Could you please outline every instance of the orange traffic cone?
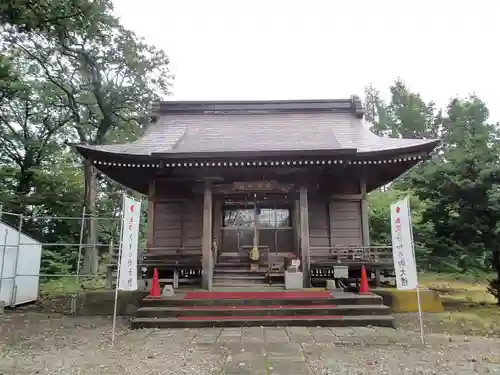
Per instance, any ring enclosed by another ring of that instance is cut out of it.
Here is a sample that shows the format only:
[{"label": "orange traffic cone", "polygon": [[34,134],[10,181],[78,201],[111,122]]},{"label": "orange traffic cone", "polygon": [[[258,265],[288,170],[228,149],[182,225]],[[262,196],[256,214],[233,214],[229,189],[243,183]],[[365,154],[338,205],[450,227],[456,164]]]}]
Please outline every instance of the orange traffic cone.
[{"label": "orange traffic cone", "polygon": [[366,270],[365,266],[363,265],[361,268],[361,279],[360,283],[359,294],[370,294]]},{"label": "orange traffic cone", "polygon": [[159,298],[161,295],[160,289],[158,271],[156,267],[154,270],[152,285],[149,297],[155,298]]}]

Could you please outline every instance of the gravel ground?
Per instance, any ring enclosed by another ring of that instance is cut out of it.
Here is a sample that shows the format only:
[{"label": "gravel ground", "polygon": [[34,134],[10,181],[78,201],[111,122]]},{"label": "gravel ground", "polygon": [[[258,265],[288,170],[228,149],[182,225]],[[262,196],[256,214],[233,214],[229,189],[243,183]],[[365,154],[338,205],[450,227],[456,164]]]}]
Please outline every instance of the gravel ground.
[{"label": "gravel ground", "polygon": [[272,328],[251,327],[226,329],[128,330],[128,323],[126,319],[119,318],[116,345],[110,349],[111,319],[107,317],[72,317],[54,314],[27,313],[8,313],[0,318],[0,374],[194,374],[198,375],[211,374],[225,375],[248,374],[326,375],[331,374],[367,375],[374,374],[477,374],[500,373],[500,340],[472,337],[428,334],[426,345],[420,345],[418,334],[414,332],[377,328],[308,328],[304,327]]}]

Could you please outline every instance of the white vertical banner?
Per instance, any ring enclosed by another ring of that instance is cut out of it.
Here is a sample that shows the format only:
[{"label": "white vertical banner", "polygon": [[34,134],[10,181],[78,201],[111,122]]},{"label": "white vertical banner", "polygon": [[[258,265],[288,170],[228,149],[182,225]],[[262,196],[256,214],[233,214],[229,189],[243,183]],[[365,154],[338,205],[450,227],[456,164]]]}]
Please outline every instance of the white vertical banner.
[{"label": "white vertical banner", "polygon": [[418,283],[416,260],[414,245],[409,197],[405,198],[394,203],[390,207],[392,244],[394,265],[396,280],[396,285],[398,290],[415,290],[416,292],[419,316],[422,345],[424,342],[424,335],[423,328],[422,313]]},{"label": "white vertical banner", "polygon": [[415,258],[411,222],[411,216],[410,211],[409,200],[407,197],[390,205],[391,206],[391,221],[392,243],[394,265],[396,277],[397,290],[412,290],[417,289],[418,284],[416,262]]},{"label": "white vertical banner", "polygon": [[112,329],[111,346],[113,346],[115,341],[116,321],[118,294],[118,290],[132,291],[137,289],[137,263],[138,253],[139,231],[141,208],[141,202],[124,194],[123,197],[121,221],[120,238],[119,250],[117,264],[117,272]]},{"label": "white vertical banner", "polygon": [[129,291],[137,289],[137,262],[138,254],[139,232],[141,209],[141,202],[133,198],[124,195],[123,204],[123,227],[121,239],[121,256],[118,282],[117,287],[120,290],[124,290]]}]

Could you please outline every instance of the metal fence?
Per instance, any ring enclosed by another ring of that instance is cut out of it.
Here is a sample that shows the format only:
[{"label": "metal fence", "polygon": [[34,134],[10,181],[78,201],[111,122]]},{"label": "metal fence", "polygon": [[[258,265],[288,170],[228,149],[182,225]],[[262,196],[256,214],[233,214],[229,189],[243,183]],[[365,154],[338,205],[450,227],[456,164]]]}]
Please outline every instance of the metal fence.
[{"label": "metal fence", "polygon": [[[0,221],[2,230],[0,234],[0,302],[4,296],[11,300],[5,304],[12,306],[16,304],[19,282],[31,278],[38,286],[57,280],[63,285],[67,284],[69,290],[63,291],[67,293],[73,288],[76,294],[82,286],[89,282],[100,281],[107,286],[111,285],[108,261],[113,258],[113,254],[118,252],[120,220],[122,216],[102,217],[96,217],[86,214],[84,207],[82,211],[82,215],[78,217],[46,216],[29,216],[3,211],[0,204]],[[73,225],[75,229],[73,233],[67,233],[68,237],[73,237],[76,241],[72,243],[59,242],[53,243],[43,241],[48,237],[50,224],[53,220],[61,223],[78,221],[79,233],[76,232],[77,225]],[[98,223],[107,222],[108,226],[107,243],[86,243],[85,237],[85,230],[92,219]],[[85,252],[89,248],[95,249],[98,255],[97,260],[98,272],[90,274],[82,273],[82,265]],[[59,256],[61,261],[71,262],[73,264],[61,264],[60,268],[54,261],[53,255]],[[30,230],[28,223],[33,227],[37,227],[38,231]],[[36,291],[36,298],[40,292],[40,287]],[[54,272],[58,267],[63,271]],[[36,249],[37,243],[41,247]],[[53,269],[47,271],[47,267]]]}]

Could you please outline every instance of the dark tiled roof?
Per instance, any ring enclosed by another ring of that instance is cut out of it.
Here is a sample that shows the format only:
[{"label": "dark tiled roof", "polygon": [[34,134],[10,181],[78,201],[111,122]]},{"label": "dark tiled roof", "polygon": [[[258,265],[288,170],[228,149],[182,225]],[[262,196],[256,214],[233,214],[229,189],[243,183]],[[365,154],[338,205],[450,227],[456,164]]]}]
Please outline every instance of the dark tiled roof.
[{"label": "dark tiled roof", "polygon": [[96,146],[79,146],[79,148],[109,153],[143,156],[158,154],[173,155],[199,154],[249,152],[284,152],[317,151],[356,152],[360,154],[378,152],[388,152],[429,146],[429,152],[437,144],[435,140],[397,139],[376,136],[362,123],[360,105],[356,99],[334,101],[234,102],[187,102],[165,103],[160,105],[156,122],[151,124],[143,137],[133,143]]}]

